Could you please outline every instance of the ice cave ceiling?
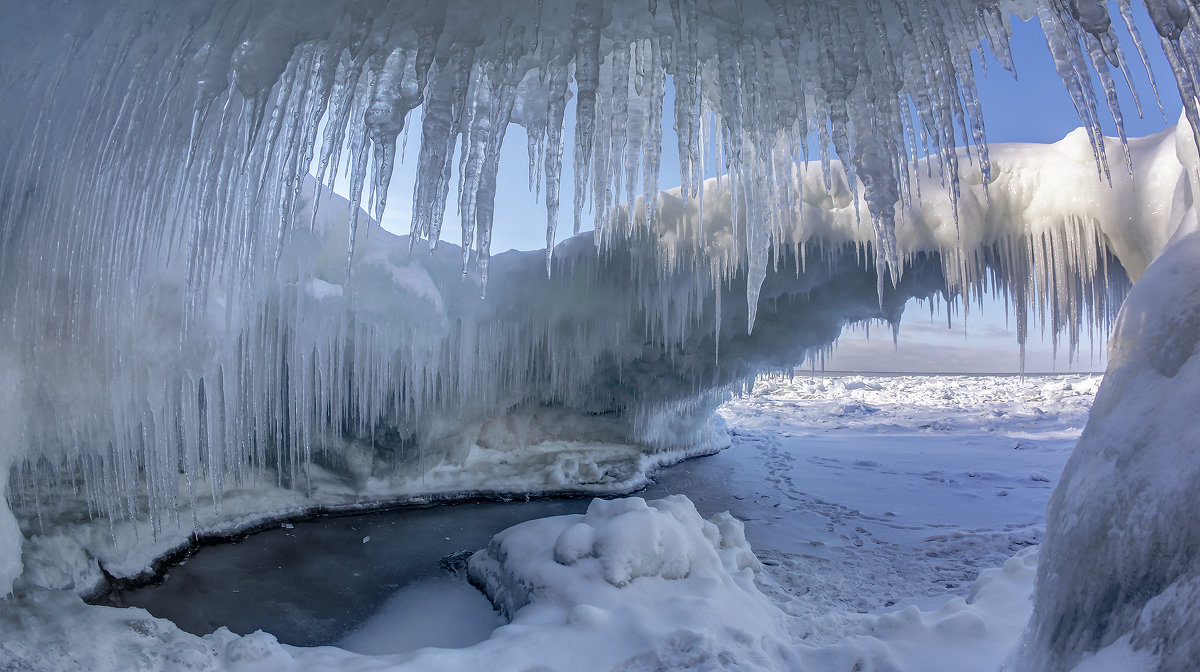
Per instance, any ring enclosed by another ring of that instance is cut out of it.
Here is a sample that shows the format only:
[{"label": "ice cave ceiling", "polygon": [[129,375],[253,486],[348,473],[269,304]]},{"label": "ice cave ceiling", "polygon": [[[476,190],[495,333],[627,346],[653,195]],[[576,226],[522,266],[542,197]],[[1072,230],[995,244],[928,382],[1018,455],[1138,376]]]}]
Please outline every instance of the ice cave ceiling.
[{"label": "ice cave ceiling", "polygon": [[[918,173],[957,203],[964,162],[988,179],[990,162],[975,82],[981,68],[1013,68],[1007,40],[1012,15],[1037,16],[1103,175],[1111,172],[1099,120],[1105,106],[1125,137],[1116,91],[1146,59],[1129,0],[1108,5],[1098,0],[788,2],[784,0],[685,0],[637,2],[511,0],[488,3],[486,16],[474,0],[364,0],[341,2],[108,2],[86,7],[23,2],[9,22],[13,53],[36,58],[42,67],[12,70],[7,79],[35,96],[14,102],[14,128],[27,132],[42,152],[9,154],[8,173],[54,173],[46,189],[68,189],[63,169],[90,159],[96,194],[117,195],[132,182],[144,188],[121,200],[149,236],[192,256],[188,290],[202,292],[215,274],[249,272],[257,255],[279,254],[278,235],[291,226],[303,177],[312,168],[321,182],[349,173],[353,220],[362,206],[378,220],[384,209],[398,149],[414,134],[418,180],[412,199],[412,243],[439,240],[457,150],[457,210],[462,219],[463,262],[486,279],[500,147],[510,124],[521,125],[528,136],[530,186],[545,191],[549,243],[557,227],[564,147],[573,152],[573,227],[577,233],[588,214],[601,242],[613,236],[620,205],[659,191],[664,93],[670,83],[681,195],[698,200],[708,176],[725,174],[736,227],[745,227],[745,248],[731,267],[745,266],[760,282],[769,244],[788,226],[778,215],[796,197],[786,176],[798,161],[819,157],[826,191],[839,171],[868,208],[882,264],[899,271],[894,229],[897,210],[911,207]],[[1194,4],[1179,0],[1145,2],[1191,119],[1195,119],[1192,44]],[[657,198],[627,228],[657,229]],[[1124,53],[1116,32],[1131,31],[1137,54]],[[563,124],[567,105],[575,108],[573,138]],[[212,232],[214,220],[233,222]],[[145,254],[137,243],[126,254]]]},{"label": "ice cave ceiling", "polygon": [[[1102,137],[1100,114],[1124,119],[1115,95],[1153,47],[1166,53],[1184,109],[1196,128],[1198,6],[1192,1],[1006,0],[669,0],[495,0],[196,1],[120,0],[90,3],[6,2],[0,80],[0,316],[9,338],[0,347],[3,413],[0,488],[29,525],[41,516],[39,489],[73,490],[90,516],[149,521],[154,535],[171,516],[250,481],[311,490],[313,465],[376,497],[403,495],[432,467],[461,465],[480,422],[537,408],[560,408],[589,420],[542,430],[576,436],[602,430],[645,451],[707,442],[711,411],[722,395],[763,368],[786,368],[827,347],[847,321],[896,320],[906,298],[999,292],[1014,304],[1021,335],[1034,315],[1075,339],[1081,319],[1107,325],[1126,289],[1170,235],[1174,200],[1189,180],[1180,168],[1133,197],[1134,155],[1188,144],[1187,134],[1131,143]],[[1036,17],[1085,130],[1067,141],[1077,159],[1057,174],[1097,203],[1157,213],[1109,221],[1080,202],[1027,187],[1042,164],[989,153],[975,82],[983,67],[1011,69],[1008,25],[1014,15]],[[536,254],[490,255],[493,226],[516,226],[495,209],[500,149],[513,123],[529,138],[527,173],[531,187],[545,199],[547,242],[556,240],[562,179],[574,180],[571,227],[595,232]],[[411,235],[405,243],[377,230],[395,166],[406,157],[416,165]],[[448,211],[462,217],[462,246],[437,245]],[[677,152],[680,175],[659,175],[663,152]],[[1158,34],[1138,36],[1133,12],[1147,12]],[[334,203],[328,184],[349,180],[349,204]],[[1117,31],[1131,31],[1136,53],[1122,51]],[[673,124],[677,147],[663,147],[664,123]],[[568,147],[574,175],[562,174]]]}]

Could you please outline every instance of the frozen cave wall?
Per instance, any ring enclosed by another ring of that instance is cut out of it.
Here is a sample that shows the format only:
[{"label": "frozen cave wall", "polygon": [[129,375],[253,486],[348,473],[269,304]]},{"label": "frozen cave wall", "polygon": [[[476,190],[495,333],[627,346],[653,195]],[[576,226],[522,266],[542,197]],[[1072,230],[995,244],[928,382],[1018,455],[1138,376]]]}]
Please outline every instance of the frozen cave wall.
[{"label": "frozen cave wall", "polygon": [[[111,1],[83,4],[35,0],[6,6],[0,51],[0,81],[0,323],[8,337],[0,345],[0,593],[23,580],[85,591],[100,575],[54,570],[54,557],[73,555],[129,575],[194,532],[215,532],[298,509],[481,491],[627,489],[652,465],[720,447],[711,409],[757,372],[818,358],[848,322],[897,321],[906,298],[940,296],[956,302],[994,291],[1011,302],[1020,340],[1038,319],[1073,348],[1083,321],[1107,325],[1126,291],[1188,219],[1194,191],[1198,7],[1182,0],[1145,0],[1190,123],[1148,139],[1103,138],[1097,110],[1104,105],[1122,129],[1115,88],[1131,65],[1114,32],[1127,29],[1145,59],[1128,0],[818,2],[731,0],[495,1],[485,22],[471,0]],[[1011,69],[1007,39],[1009,15],[1037,16],[1084,127],[1053,146],[987,147],[974,81],[985,62]],[[514,123],[528,138],[529,185],[547,200],[547,241],[556,240],[565,149],[572,148],[573,229],[595,228],[545,252],[490,255],[500,148]],[[408,154],[417,164],[411,235],[398,240],[378,229],[395,164]],[[659,189],[667,84],[681,170],[678,189]],[[1067,659],[1108,637],[1068,629],[1035,641]],[[462,221],[462,245],[437,244],[451,198]],[[546,447],[541,457],[506,475],[493,471],[530,443]],[[1039,619],[1066,608],[1066,598],[1039,603]],[[329,186],[348,178],[349,203],[333,197]],[[570,103],[576,119],[570,139],[563,119]]]}]

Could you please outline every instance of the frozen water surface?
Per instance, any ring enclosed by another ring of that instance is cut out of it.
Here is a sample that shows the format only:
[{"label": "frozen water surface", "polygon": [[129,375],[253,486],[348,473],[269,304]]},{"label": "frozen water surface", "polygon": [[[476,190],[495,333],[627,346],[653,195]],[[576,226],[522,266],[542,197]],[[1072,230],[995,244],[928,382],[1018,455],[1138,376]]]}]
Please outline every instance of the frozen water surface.
[{"label": "frozen water surface", "polygon": [[651,498],[678,491],[688,494],[702,514],[726,509],[745,522],[747,539],[778,585],[775,596],[797,613],[816,618],[825,610],[870,611],[902,602],[917,603],[965,593],[981,569],[1000,565],[1020,549],[1038,543],[1044,530],[1046,503],[1086,421],[1099,376],[850,376],[759,379],[750,395],[725,404],[720,411],[733,435],[733,446],[720,454],[674,466],[645,495]]}]

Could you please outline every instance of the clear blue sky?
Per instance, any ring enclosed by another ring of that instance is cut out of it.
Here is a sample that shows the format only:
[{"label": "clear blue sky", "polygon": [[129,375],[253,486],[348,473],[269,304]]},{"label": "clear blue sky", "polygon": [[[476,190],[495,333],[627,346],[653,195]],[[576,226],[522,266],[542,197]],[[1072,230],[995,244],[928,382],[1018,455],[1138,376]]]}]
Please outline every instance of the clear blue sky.
[{"label": "clear blue sky", "polygon": [[[877,333],[868,341],[863,330],[844,335],[828,368],[851,370],[954,371],[1015,371],[1019,364],[1018,349],[1002,304],[988,304],[973,312],[965,327],[955,314],[954,327],[947,329],[944,308],[939,308],[931,320],[928,307],[913,304],[901,326],[898,349],[893,347],[890,333]],[[980,76],[979,86],[988,142],[1055,142],[1079,125],[1078,117],[1055,70],[1037,19],[1024,22],[1013,16],[1012,48],[1017,72],[1016,79],[988,55],[988,76]],[[526,141],[522,127],[509,126],[501,158],[492,253],[510,249],[536,249],[545,247],[545,207],[528,191]],[[1122,88],[1121,102],[1129,137],[1151,134],[1179,119],[1179,97],[1151,24],[1143,20],[1141,30],[1157,78],[1167,121],[1163,119],[1132,43],[1123,43],[1143,106],[1144,118],[1138,118],[1133,100]],[[419,118],[413,115],[408,159],[397,167],[383,224],[395,233],[407,233],[411,219],[411,197],[419,135]],[[1052,359],[1049,339],[1032,334],[1027,352],[1027,371],[1103,370],[1103,338],[1095,348],[1081,343],[1081,356],[1069,367],[1064,353]],[[570,236],[572,227],[571,140],[573,106],[569,104],[561,213],[559,217],[558,241]],[[671,90],[663,107],[668,117],[664,122],[662,188],[677,184],[676,140],[671,129]],[[447,209],[442,239],[457,243],[461,236],[454,188]],[[1115,125],[1103,114],[1106,134],[1116,135]]]}]

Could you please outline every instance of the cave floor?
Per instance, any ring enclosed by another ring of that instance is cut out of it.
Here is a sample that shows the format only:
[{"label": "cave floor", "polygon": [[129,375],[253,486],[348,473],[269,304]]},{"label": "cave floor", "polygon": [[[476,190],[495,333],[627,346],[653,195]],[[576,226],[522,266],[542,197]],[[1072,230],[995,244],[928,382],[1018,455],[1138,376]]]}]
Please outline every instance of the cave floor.
[{"label": "cave floor", "polygon": [[[838,640],[880,613],[911,605],[932,607],[953,596],[965,596],[981,569],[996,566],[1041,538],[1046,503],[1087,416],[1099,378],[1077,375],[1057,377],[854,376],[759,380],[752,394],[727,403],[719,411],[732,433],[732,448],[715,455],[684,462],[659,472],[651,486],[636,494],[650,500],[679,492],[688,496],[705,517],[726,509],[745,522],[747,538],[764,565],[759,586],[794,619],[797,635],[812,644]],[[501,621],[461,572],[466,553],[482,547],[495,532],[524,520],[586,510],[588,497],[505,502],[477,502],[295,521],[232,543],[205,547],[168,571],[161,583],[119,594],[120,603],[143,607],[196,634],[205,634],[223,625],[242,635],[261,628],[294,645],[338,644],[361,653],[402,652],[425,646],[462,647],[484,639]]]}]

